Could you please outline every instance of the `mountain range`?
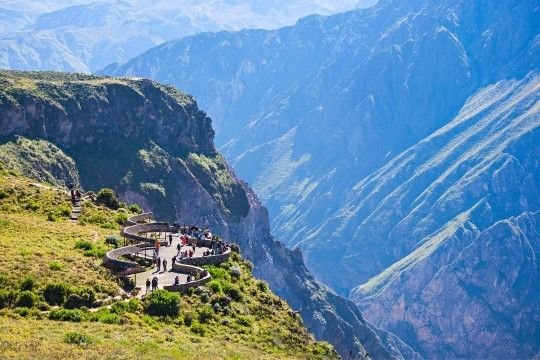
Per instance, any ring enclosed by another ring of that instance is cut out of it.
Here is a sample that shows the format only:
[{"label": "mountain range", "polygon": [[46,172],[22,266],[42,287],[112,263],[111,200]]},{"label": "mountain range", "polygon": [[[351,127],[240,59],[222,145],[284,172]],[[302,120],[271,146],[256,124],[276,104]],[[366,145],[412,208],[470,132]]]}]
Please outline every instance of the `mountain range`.
[{"label": "mountain range", "polygon": [[24,70],[44,70],[93,72],[113,62],[123,62],[154,46],[167,41],[202,32],[224,30],[239,30],[243,28],[273,28],[293,24],[298,18],[314,13],[329,14],[359,6],[370,5],[373,1],[342,0],[335,2],[325,0],[311,1],[300,0],[288,1],[277,0],[248,2],[235,0],[187,1],[178,2],[163,0],[150,2],[141,0],[131,1],[116,0],[112,1],[48,1],[40,2],[21,0],[0,0],[0,68]]},{"label": "mountain range", "polygon": [[273,234],[292,248],[301,247],[306,265],[324,283],[343,295],[352,297],[374,324],[393,332],[427,358],[462,358],[533,357],[539,352],[538,248],[539,130],[539,8],[536,1],[408,1],[385,0],[372,7],[329,16],[310,16],[295,25],[271,31],[251,30],[202,34],[159,45],[122,65],[109,65],[102,73],[150,78],[178,86],[192,93],[215,121],[217,144],[240,176],[251,184],[269,210]]}]

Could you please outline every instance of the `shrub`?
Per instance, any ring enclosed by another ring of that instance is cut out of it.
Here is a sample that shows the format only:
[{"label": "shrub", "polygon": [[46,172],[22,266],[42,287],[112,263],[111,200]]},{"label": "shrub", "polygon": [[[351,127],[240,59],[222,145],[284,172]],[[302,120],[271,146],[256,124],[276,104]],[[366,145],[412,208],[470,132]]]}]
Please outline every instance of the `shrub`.
[{"label": "shrub", "polygon": [[99,191],[96,198],[96,202],[99,204],[107,207],[114,210],[118,209],[120,207],[120,203],[117,197],[112,189],[104,188]]},{"label": "shrub", "polygon": [[63,266],[60,262],[56,261],[51,261],[53,262],[49,263],[49,269],[55,271],[61,270]]},{"label": "shrub", "polygon": [[56,214],[52,212],[48,212],[47,215],[47,220],[50,221],[54,222],[58,219],[57,218]]},{"label": "shrub", "polygon": [[21,316],[24,317],[28,316],[30,314],[30,310],[26,307],[22,307],[15,309],[15,313],[16,313]]},{"label": "shrub", "polygon": [[211,320],[213,319],[214,313],[212,307],[208,305],[206,305],[202,307],[198,315],[198,319],[200,323],[207,323]]},{"label": "shrub", "polygon": [[261,280],[258,280],[256,284],[257,287],[259,291],[264,292],[268,291],[268,284],[265,282]]},{"label": "shrub", "polygon": [[32,201],[31,201],[25,205],[25,209],[31,211],[37,211],[39,209],[40,205]]},{"label": "shrub", "polygon": [[86,240],[77,240],[75,245],[75,249],[88,250],[94,249],[92,248],[94,247],[93,245],[90,241]]},{"label": "shrub", "polygon": [[79,309],[66,309],[62,308],[53,310],[49,313],[49,319],[52,320],[61,321],[80,322],[86,320],[86,313]]},{"label": "shrub", "polygon": [[236,321],[239,325],[247,327],[250,327],[252,323],[251,319],[245,316],[239,316]]},{"label": "shrub", "polygon": [[176,293],[169,292],[164,290],[156,290],[149,295],[146,299],[146,303],[145,310],[148,314],[152,315],[161,316],[178,316],[180,309],[180,295]]},{"label": "shrub", "polygon": [[143,212],[142,211],[141,207],[137,204],[132,204],[129,206],[129,210],[130,212],[139,214]]},{"label": "shrub", "polygon": [[232,286],[228,288],[227,287],[226,293],[232,300],[237,301],[241,301],[243,298],[243,296],[241,292],[237,287]]},{"label": "shrub", "polygon": [[8,197],[8,195],[4,190],[0,190],[0,200],[4,199]]},{"label": "shrub", "polygon": [[112,312],[119,315],[123,314],[127,312],[133,312],[131,313],[137,312],[141,310],[141,305],[140,301],[136,298],[133,298],[127,301],[121,301],[114,303],[111,307],[111,312]]},{"label": "shrub", "polygon": [[128,218],[127,214],[123,213],[118,213],[116,216],[116,221],[119,225],[123,225],[127,220]]},{"label": "shrub", "polygon": [[99,258],[105,256],[106,252],[106,250],[99,248],[94,248],[96,247],[92,248],[92,249],[84,251],[84,256],[89,257],[97,257]]},{"label": "shrub", "polygon": [[108,312],[107,312],[98,316],[98,318],[99,322],[107,324],[116,324],[120,323],[120,318],[117,314]]},{"label": "shrub", "polygon": [[20,290],[23,291],[32,291],[36,286],[36,281],[34,278],[30,277],[27,277],[21,281],[20,286]]},{"label": "shrub", "polygon": [[91,307],[94,302],[96,298],[95,292],[92,288],[85,287],[77,289],[73,293],[68,296],[63,306],[68,309],[72,309],[84,307]]},{"label": "shrub", "polygon": [[93,339],[89,336],[85,334],[76,332],[69,332],[65,334],[64,338],[64,342],[68,344],[72,344],[85,346],[92,343]]},{"label": "shrub", "polygon": [[191,325],[190,330],[192,332],[200,336],[204,336],[205,334],[205,329],[203,325],[195,323],[196,324]]},{"label": "shrub", "polygon": [[117,229],[117,225],[114,224],[110,222],[107,222],[100,224],[100,227],[104,229]]},{"label": "shrub", "polygon": [[13,290],[9,290],[4,289],[0,290],[0,308],[10,307],[14,305],[16,300],[18,296],[18,292]]},{"label": "shrub", "polygon": [[57,214],[61,217],[69,217],[71,214],[71,210],[68,205],[62,204],[64,205],[60,205],[57,211]]},{"label": "shrub", "polygon": [[16,306],[21,307],[32,308],[35,304],[37,300],[37,296],[33,293],[30,291],[26,290],[21,292],[18,294],[15,304]]},{"label": "shrub", "polygon": [[50,305],[61,305],[65,302],[66,296],[70,293],[69,289],[67,285],[63,283],[50,283],[45,286],[43,293],[43,296],[46,302]]},{"label": "shrub", "polygon": [[188,313],[184,315],[184,319],[183,320],[185,325],[190,327],[193,321],[193,317],[191,313]]},{"label": "shrub", "polygon": [[213,280],[208,283],[208,287],[215,293],[219,293],[223,291],[222,290],[220,282],[216,280]]},{"label": "shrub", "polygon": [[105,239],[105,243],[109,245],[115,247],[113,248],[118,248],[120,244],[120,239],[116,236],[109,236]]}]

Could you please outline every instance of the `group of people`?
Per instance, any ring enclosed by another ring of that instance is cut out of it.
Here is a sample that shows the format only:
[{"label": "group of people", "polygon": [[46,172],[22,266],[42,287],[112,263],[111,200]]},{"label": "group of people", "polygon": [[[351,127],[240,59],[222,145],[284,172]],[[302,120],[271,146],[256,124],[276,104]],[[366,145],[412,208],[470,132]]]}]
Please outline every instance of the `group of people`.
[{"label": "group of people", "polygon": [[155,291],[158,287],[158,279],[155,275],[152,279],[151,281],[150,278],[147,278],[146,283],[146,293],[148,293],[148,290],[149,292],[151,287],[151,291]]},{"label": "group of people", "polygon": [[[171,260],[172,265],[171,270],[175,263],[185,258],[192,258],[195,253],[198,239],[211,240],[210,248],[203,252],[203,256],[209,256],[223,254],[229,248],[229,244],[222,241],[217,236],[213,236],[208,229],[201,230],[196,226],[181,226],[174,224],[178,229],[180,233],[179,242],[176,247],[177,253]],[[160,248],[160,242],[156,240],[154,248],[153,265],[157,268],[157,272],[167,272],[168,263],[166,259],[159,256]],[[187,274],[186,283],[198,280],[208,275],[205,269],[203,272],[194,271]],[[155,275],[151,280],[149,277],[146,281],[146,292],[158,289],[158,279]],[[173,234],[168,234],[168,247],[172,246],[173,240]],[[174,279],[174,285],[180,285],[180,279],[178,275]],[[183,246],[191,247],[182,251]]]}]

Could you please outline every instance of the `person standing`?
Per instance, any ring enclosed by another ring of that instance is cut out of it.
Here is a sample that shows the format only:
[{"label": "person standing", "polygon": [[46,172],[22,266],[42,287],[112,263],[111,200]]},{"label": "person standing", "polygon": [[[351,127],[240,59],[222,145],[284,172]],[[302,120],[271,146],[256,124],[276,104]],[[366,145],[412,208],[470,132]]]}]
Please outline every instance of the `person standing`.
[{"label": "person standing", "polygon": [[169,247],[172,246],[173,239],[172,234],[169,234]]},{"label": "person standing", "polygon": [[157,259],[157,271],[159,272],[161,269],[161,259],[159,256]]},{"label": "person standing", "polygon": [[163,259],[163,271],[166,272],[167,270],[167,260],[165,259]]},{"label": "person standing", "polygon": [[147,277],[146,284],[146,293],[148,293],[150,289],[151,283],[150,279],[148,278]]}]

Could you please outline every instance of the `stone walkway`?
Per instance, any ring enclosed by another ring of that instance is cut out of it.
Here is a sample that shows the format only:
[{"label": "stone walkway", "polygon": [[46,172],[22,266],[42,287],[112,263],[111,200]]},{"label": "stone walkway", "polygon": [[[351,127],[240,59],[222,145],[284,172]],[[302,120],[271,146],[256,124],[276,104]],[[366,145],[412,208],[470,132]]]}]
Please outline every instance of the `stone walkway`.
[{"label": "stone walkway", "polygon": [[[153,277],[158,277],[158,288],[163,290],[163,286],[174,284],[175,278],[177,275],[179,278],[179,283],[183,284],[187,282],[187,274],[171,270],[172,266],[172,257],[178,254],[177,246],[180,242],[180,234],[173,234],[173,242],[171,246],[161,246],[160,249],[159,256],[162,262],[165,258],[167,261],[167,271],[163,271],[162,267],[158,273],[156,266],[144,272],[135,274],[129,276],[130,279],[134,279],[137,288],[140,288],[139,297],[145,295],[146,291],[146,281],[149,277],[151,281]],[[196,247],[193,257],[203,257],[203,253],[210,249],[206,247]],[[191,246],[186,245],[181,248],[181,251],[192,250]],[[148,249],[147,254],[148,259],[152,256],[152,251]],[[168,239],[170,233],[166,233],[166,238]]]},{"label": "stone walkway", "polygon": [[71,212],[70,219],[72,222],[77,222],[82,210],[81,207],[81,200],[80,199],[72,201],[72,208]]}]

